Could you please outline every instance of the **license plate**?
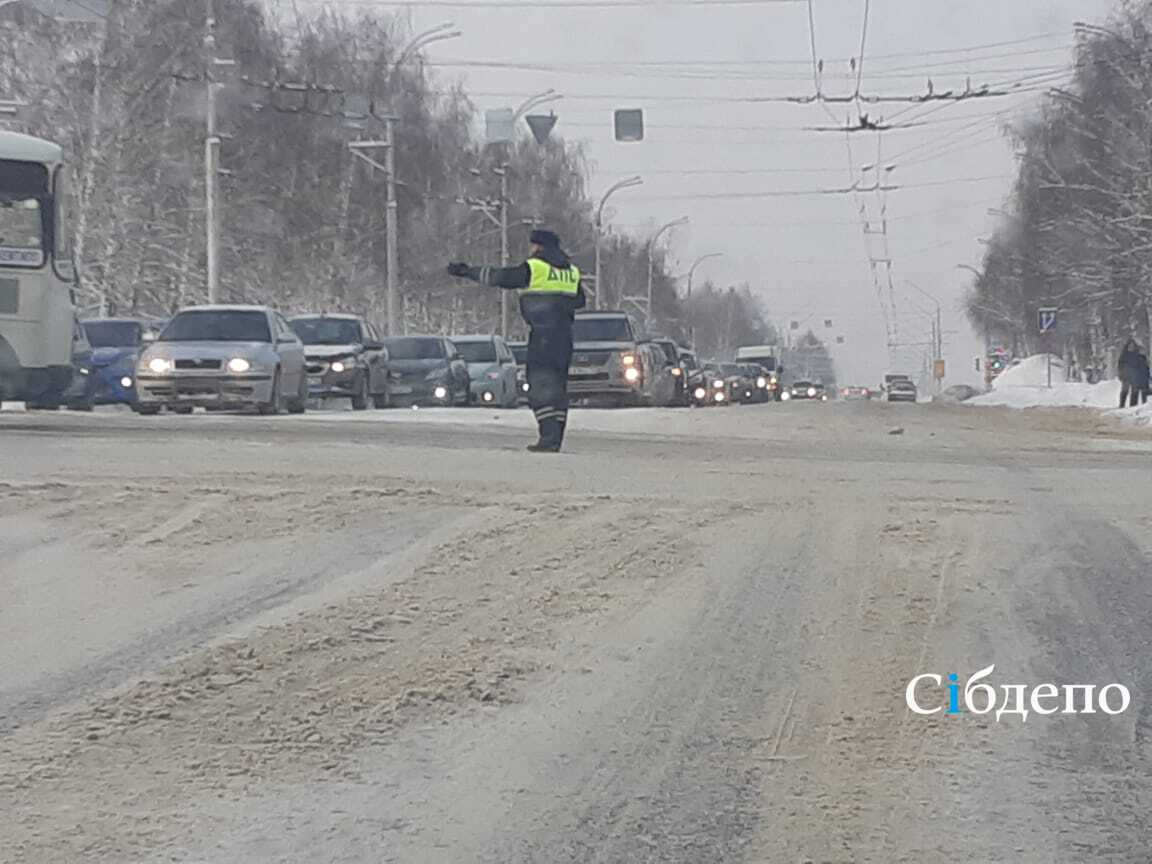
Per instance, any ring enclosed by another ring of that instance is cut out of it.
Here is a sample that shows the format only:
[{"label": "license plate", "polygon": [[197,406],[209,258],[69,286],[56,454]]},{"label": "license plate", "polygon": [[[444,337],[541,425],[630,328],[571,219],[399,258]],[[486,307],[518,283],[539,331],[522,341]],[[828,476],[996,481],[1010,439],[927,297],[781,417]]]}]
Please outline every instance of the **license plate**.
[{"label": "license plate", "polygon": [[389,389],[393,395],[409,395],[413,392],[413,388],[410,386],[393,386]]},{"label": "license plate", "polygon": [[570,369],[570,374],[577,375],[588,375],[595,374],[597,370],[593,368],[581,367],[574,367]]}]

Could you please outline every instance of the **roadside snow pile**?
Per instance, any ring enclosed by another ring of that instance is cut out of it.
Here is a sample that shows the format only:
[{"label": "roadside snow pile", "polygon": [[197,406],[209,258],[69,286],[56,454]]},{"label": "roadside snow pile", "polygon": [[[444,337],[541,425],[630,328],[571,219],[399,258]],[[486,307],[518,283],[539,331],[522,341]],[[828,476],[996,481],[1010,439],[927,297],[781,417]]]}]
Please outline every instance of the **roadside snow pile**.
[{"label": "roadside snow pile", "polygon": [[1118,404],[1120,383],[1114,380],[1091,384],[1067,381],[1063,361],[1052,357],[1052,386],[1048,387],[1048,359],[1046,355],[1034,355],[1007,369],[993,381],[993,391],[968,400],[965,404],[984,406],[1004,406],[1016,408],[1047,407],[1076,407],[1113,408]]},{"label": "roadside snow pile", "polygon": [[1109,416],[1113,416],[1127,423],[1140,426],[1148,426],[1152,425],[1152,402],[1133,408],[1114,408],[1107,412]]}]

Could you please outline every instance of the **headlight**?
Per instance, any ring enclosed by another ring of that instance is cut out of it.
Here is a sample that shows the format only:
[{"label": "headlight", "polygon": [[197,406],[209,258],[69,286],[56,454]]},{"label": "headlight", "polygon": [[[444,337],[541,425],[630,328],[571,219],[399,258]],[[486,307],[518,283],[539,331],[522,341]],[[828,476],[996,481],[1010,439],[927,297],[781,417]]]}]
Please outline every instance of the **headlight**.
[{"label": "headlight", "polygon": [[640,378],[640,371],[634,367],[630,367],[625,370],[624,376],[627,381],[634,382]]},{"label": "headlight", "polygon": [[722,379],[717,379],[712,382],[713,389],[722,389],[725,387],[725,383]]},{"label": "headlight", "polygon": [[675,377],[680,377],[682,374],[682,368],[676,367],[671,370],[671,374]]},{"label": "headlight", "polygon": [[815,388],[808,388],[807,395],[811,398],[816,396],[817,392]]},{"label": "headlight", "polygon": [[719,392],[714,395],[715,402],[723,402],[725,398],[725,394],[723,392]]},{"label": "headlight", "polygon": [[486,402],[490,402],[494,400],[494,395],[489,391],[485,391],[482,395],[482,400]]},{"label": "headlight", "polygon": [[696,399],[703,399],[707,396],[705,388],[699,387],[694,391],[694,395]]},{"label": "headlight", "polygon": [[757,387],[762,389],[767,387],[767,379],[762,376],[757,378],[756,385]]},{"label": "headlight", "polygon": [[521,388],[523,392],[529,392],[530,386],[527,382],[524,382]]},{"label": "headlight", "polygon": [[624,354],[621,358],[622,365],[627,366],[634,366],[636,362],[635,356],[631,354]]},{"label": "headlight", "polygon": [[152,372],[156,374],[162,374],[170,371],[174,368],[172,362],[165,358],[157,357],[150,360],[147,368]]},{"label": "headlight", "polygon": [[91,374],[89,368],[85,367],[80,367],[79,370],[80,374],[85,375]]},{"label": "headlight", "polygon": [[501,375],[499,372],[489,372],[485,374],[488,380],[496,381],[500,379]]},{"label": "headlight", "polygon": [[251,368],[251,363],[245,358],[236,357],[229,360],[227,365],[230,372],[237,373],[243,373],[248,372]]},{"label": "headlight", "polygon": [[791,396],[790,392],[784,390],[780,395],[781,401],[786,401],[790,400]]},{"label": "headlight", "polygon": [[330,371],[337,373],[343,373],[348,367],[344,361],[337,360],[330,364]]},{"label": "headlight", "polygon": [[435,398],[440,399],[445,399],[447,395],[447,390],[444,386],[439,386],[434,389],[433,394]]},{"label": "headlight", "polygon": [[133,383],[133,379],[129,376],[125,376],[120,379],[120,383],[123,388],[128,388],[132,387]]},{"label": "headlight", "polygon": [[778,380],[776,377],[772,377],[770,380],[770,384],[774,386],[778,384]]}]

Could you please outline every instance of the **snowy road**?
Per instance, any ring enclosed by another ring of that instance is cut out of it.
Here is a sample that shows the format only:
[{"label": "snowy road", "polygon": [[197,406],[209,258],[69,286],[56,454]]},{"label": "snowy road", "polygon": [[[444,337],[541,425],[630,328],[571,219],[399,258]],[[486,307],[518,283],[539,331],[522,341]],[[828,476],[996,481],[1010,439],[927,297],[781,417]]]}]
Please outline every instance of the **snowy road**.
[{"label": "snowy road", "polygon": [[[349,412],[290,418],[0,414],[0,862],[298,862],[706,864],[713,862],[1147,862],[1152,825],[1152,664],[1152,436],[1090,412],[844,403],[685,411],[575,412],[568,453],[538,458],[522,452],[531,426],[528,412]],[[904,687],[917,673],[969,674],[995,662],[998,682],[1127,684],[1134,698],[1126,713],[1019,718],[916,716],[905,707]]]}]

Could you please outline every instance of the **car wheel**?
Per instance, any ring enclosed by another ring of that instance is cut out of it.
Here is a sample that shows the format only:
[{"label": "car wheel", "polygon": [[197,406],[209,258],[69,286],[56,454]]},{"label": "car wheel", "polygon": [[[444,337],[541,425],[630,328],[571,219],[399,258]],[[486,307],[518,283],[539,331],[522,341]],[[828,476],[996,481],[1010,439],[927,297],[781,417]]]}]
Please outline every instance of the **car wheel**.
[{"label": "car wheel", "polygon": [[271,392],[269,401],[265,403],[258,403],[257,408],[259,414],[267,416],[275,415],[279,413],[281,405],[281,377],[279,367],[274,373]]},{"label": "car wheel", "polygon": [[351,406],[354,411],[362,411],[367,409],[369,400],[369,386],[367,372],[359,376],[351,398]]},{"label": "car wheel", "polygon": [[173,413],[181,415],[191,415],[193,412],[193,406],[187,405],[178,405],[171,408]]},{"label": "car wheel", "polygon": [[132,410],[136,413],[143,416],[153,416],[158,415],[162,406],[150,404],[137,404],[132,407]]},{"label": "car wheel", "polygon": [[308,380],[302,369],[297,394],[288,400],[287,405],[288,412],[292,414],[303,414],[306,410],[308,395]]}]

